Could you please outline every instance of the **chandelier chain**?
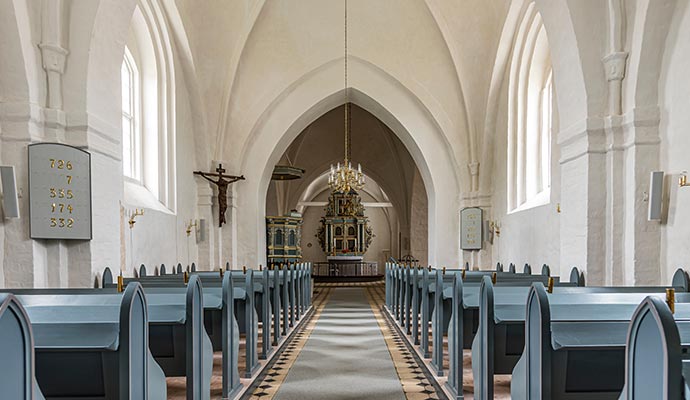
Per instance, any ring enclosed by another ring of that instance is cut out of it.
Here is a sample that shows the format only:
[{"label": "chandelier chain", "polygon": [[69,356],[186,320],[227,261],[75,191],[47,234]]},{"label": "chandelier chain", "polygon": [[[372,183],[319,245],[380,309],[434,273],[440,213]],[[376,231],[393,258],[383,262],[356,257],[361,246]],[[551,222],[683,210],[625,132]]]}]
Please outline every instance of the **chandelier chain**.
[{"label": "chandelier chain", "polygon": [[348,76],[348,1],[344,0],[344,4],[345,8],[344,13],[344,68],[345,97],[346,97],[345,106],[345,122],[344,120],[345,128],[345,163],[347,164],[350,160],[350,130],[349,107],[349,99]]},{"label": "chandelier chain", "polygon": [[345,147],[344,162],[342,167],[339,162],[336,166],[331,165],[331,169],[328,178],[328,183],[332,190],[346,193],[355,190],[359,190],[365,185],[365,178],[359,163],[356,168],[352,168],[351,155],[351,132],[352,120],[351,105],[349,101],[348,70],[348,6],[348,0],[344,0],[344,74],[345,92],[344,125],[345,129],[344,136],[344,143]]}]

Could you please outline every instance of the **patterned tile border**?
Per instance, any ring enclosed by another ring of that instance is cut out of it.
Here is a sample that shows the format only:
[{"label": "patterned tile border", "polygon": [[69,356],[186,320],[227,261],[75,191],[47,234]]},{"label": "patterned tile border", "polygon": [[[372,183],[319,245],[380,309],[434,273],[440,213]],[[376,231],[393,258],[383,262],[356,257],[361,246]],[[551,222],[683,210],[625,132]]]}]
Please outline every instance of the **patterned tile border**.
[{"label": "patterned tile border", "polygon": [[321,287],[317,284],[312,302],[313,302],[313,307],[311,315],[307,316],[308,320],[286,341],[284,345],[274,357],[271,363],[257,378],[254,383],[241,399],[256,400],[269,400],[273,398],[282,384],[314,329],[319,318],[330,296],[335,289],[330,287]]},{"label": "patterned tile border", "polygon": [[370,287],[366,290],[370,305],[380,328],[394,364],[405,394],[408,400],[447,399],[445,394],[433,378],[431,378],[424,364],[408,346],[406,340],[400,336],[398,331],[391,323],[382,310],[385,294],[385,287],[380,284]]}]

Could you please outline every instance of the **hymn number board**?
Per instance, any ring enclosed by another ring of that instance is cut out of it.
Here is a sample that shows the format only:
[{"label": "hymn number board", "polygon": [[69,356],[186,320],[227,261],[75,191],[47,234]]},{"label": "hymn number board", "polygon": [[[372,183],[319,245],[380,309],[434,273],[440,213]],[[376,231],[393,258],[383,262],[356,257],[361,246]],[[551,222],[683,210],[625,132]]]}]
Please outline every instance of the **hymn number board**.
[{"label": "hymn number board", "polygon": [[91,184],[91,176],[90,153],[68,145],[47,143],[29,145],[29,183],[31,239],[73,239],[88,240],[92,239]]},{"label": "hymn number board", "polygon": [[466,208],[461,211],[461,249],[466,250],[481,250],[483,242],[483,234],[482,230],[483,226],[483,213],[481,208],[474,207],[470,208]]}]

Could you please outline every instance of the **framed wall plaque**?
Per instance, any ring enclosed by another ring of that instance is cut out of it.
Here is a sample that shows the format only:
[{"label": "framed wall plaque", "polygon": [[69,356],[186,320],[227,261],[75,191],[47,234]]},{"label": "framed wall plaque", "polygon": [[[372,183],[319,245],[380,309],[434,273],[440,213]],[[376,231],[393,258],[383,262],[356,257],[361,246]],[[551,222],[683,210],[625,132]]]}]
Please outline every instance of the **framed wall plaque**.
[{"label": "framed wall plaque", "polygon": [[481,250],[483,245],[483,209],[476,207],[464,208],[461,212],[461,250]]},{"label": "framed wall plaque", "polygon": [[75,147],[53,143],[36,143],[28,146],[29,164],[30,233],[32,239],[59,239],[92,240],[91,168],[90,159],[90,153]]}]

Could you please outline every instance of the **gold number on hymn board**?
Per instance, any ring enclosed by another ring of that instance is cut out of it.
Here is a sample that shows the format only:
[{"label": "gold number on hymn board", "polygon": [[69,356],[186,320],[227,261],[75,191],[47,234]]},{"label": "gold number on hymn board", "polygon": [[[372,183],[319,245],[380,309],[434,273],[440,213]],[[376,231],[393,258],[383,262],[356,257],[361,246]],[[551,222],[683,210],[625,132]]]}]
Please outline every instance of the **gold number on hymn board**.
[{"label": "gold number on hymn board", "polygon": [[71,162],[72,161],[67,161],[59,159],[52,159],[51,157],[50,161],[51,169],[53,168],[62,169],[72,170],[73,166]]},{"label": "gold number on hymn board", "polygon": [[74,223],[74,219],[72,218],[51,218],[50,221],[50,227],[69,228],[69,229],[73,228]]},{"label": "gold number on hymn board", "polygon": [[71,175],[67,175],[66,178],[67,178],[67,182],[68,186],[70,183],[71,185],[72,177]]},{"label": "gold number on hymn board", "polygon": [[56,198],[54,197],[62,198],[73,199],[74,197],[73,191],[70,189],[65,190],[64,188],[60,188],[58,189],[54,188],[50,188],[50,198]]},{"label": "gold number on hymn board", "polygon": [[73,212],[73,208],[71,204],[67,204],[66,208],[64,203],[52,203],[52,212],[55,213],[58,209],[60,213],[63,213],[66,209],[68,213],[72,213]]}]

